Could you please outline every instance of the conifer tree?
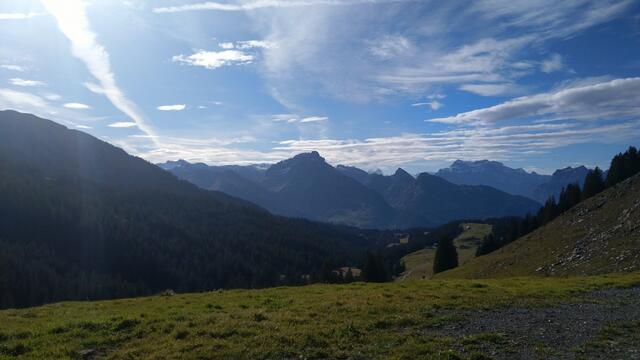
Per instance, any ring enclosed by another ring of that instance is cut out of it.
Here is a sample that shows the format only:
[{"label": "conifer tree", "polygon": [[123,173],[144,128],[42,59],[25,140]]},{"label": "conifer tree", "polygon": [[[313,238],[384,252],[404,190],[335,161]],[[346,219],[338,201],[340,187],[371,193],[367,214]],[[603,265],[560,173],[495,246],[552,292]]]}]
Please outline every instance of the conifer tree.
[{"label": "conifer tree", "polygon": [[368,252],[366,256],[364,264],[362,268],[362,277],[364,281],[369,282],[384,282],[388,280],[388,278],[382,257],[378,255]]},{"label": "conifer tree", "polygon": [[577,184],[568,184],[563,190],[560,195],[560,198],[558,204],[559,210],[561,214],[566,211],[578,203],[579,203],[582,197],[581,192],[580,186]]},{"label": "conifer tree", "polygon": [[604,190],[605,184],[602,171],[597,167],[595,169],[590,171],[586,176],[583,188],[582,195],[582,199],[587,199],[599,193]]},{"label": "conifer tree", "polygon": [[624,154],[620,153],[612,159],[605,183],[607,188],[613,186],[622,181],[632,176],[640,171],[640,155],[636,147],[630,147]]},{"label": "conifer tree", "polygon": [[615,185],[622,180],[625,172],[625,166],[624,157],[622,153],[620,153],[614,157],[611,162],[605,183],[606,187],[611,187]]},{"label": "conifer tree", "polygon": [[482,243],[478,248],[476,252],[476,256],[480,256],[488,254],[502,247],[501,243],[493,233],[491,233],[485,237]]},{"label": "conifer tree", "polygon": [[554,219],[558,216],[559,212],[558,206],[556,202],[554,197],[552,197],[547,200],[542,208],[538,212],[537,216],[538,224],[542,225],[546,224]]},{"label": "conifer tree", "polygon": [[448,237],[444,237],[439,241],[438,246],[436,250],[434,261],[433,272],[435,274],[454,268],[458,266],[458,256],[457,251],[452,238]]}]

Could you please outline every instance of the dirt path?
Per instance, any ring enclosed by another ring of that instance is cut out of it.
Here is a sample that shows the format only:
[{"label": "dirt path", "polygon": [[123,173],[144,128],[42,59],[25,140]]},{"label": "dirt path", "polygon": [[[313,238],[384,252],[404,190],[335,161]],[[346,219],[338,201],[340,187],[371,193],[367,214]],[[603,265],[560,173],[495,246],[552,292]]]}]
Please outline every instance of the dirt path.
[{"label": "dirt path", "polygon": [[595,359],[599,358],[616,359],[640,359],[640,288],[599,291],[586,294],[580,303],[563,304],[549,308],[514,308],[477,312],[478,311],[454,314],[463,318],[460,322],[446,324],[438,328],[427,330],[427,334],[449,336],[454,339],[454,350],[465,355],[470,355],[475,352],[485,354],[497,359]]}]

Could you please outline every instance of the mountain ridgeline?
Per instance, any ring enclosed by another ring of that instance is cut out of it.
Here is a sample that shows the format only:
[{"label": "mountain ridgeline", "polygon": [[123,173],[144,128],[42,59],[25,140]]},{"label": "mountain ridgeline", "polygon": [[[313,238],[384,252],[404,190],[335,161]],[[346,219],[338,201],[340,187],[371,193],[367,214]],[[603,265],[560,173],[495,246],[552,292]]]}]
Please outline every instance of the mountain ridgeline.
[{"label": "mountain ridgeline", "polygon": [[551,175],[543,175],[532,172],[528,172],[523,169],[514,169],[506,166],[500,162],[484,160],[478,161],[465,161],[457,160],[449,167],[438,171],[435,175],[456,184],[467,185],[483,185],[490,186],[511,194],[524,196],[537,201],[543,205],[551,196],[557,199],[563,188],[570,184],[582,185],[589,170],[583,166],[566,168],[557,170]]},{"label": "mountain ridgeline", "polygon": [[141,159],[128,155],[122,150],[86,134],[34,116],[3,110],[0,114],[0,266],[0,307],[24,306],[69,299],[96,299],[151,294],[169,288],[179,291],[198,291],[232,287],[261,287],[282,284],[307,283],[322,271],[323,266],[356,266],[368,245],[367,240],[354,231],[301,219],[290,219],[272,215],[258,206],[222,193],[203,190]]},{"label": "mountain ridgeline", "polygon": [[263,171],[261,176],[251,179],[244,177],[237,167],[191,164],[185,161],[169,162],[159,165],[182,179],[187,180],[205,189],[221,191],[255,203],[276,214],[368,228],[391,228],[434,227],[459,219],[480,219],[507,216],[522,216],[537,211],[540,205],[531,199],[507,193],[487,186],[457,185],[436,176],[423,173],[416,178],[399,168],[393,175],[371,174],[354,167],[329,165],[317,152],[301,154],[275,164]]}]

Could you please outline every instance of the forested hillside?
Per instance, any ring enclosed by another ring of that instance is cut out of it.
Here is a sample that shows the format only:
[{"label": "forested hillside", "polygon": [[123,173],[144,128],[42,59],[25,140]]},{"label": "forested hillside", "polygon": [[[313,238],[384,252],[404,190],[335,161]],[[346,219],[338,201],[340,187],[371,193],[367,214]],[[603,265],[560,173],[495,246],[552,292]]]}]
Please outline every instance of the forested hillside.
[{"label": "forested hillside", "polygon": [[0,307],[24,306],[66,299],[93,299],[150,294],[169,288],[179,291],[198,291],[226,287],[256,287],[307,282],[320,272],[324,263],[338,266],[355,265],[360,259],[367,241],[354,233],[323,224],[274,216],[251,204],[220,193],[205,191],[183,181],[149,163],[88,135],[33,116],[10,111],[0,112],[0,264]]}]

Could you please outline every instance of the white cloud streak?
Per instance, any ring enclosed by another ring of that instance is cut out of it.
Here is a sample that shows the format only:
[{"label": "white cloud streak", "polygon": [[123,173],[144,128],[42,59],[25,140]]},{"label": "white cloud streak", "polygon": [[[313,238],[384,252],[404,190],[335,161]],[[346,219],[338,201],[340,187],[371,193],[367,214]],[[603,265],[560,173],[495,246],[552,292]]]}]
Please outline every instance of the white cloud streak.
[{"label": "white cloud streak", "polygon": [[90,73],[99,81],[99,87],[94,85],[92,90],[106,96],[114,106],[134,121],[143,132],[149,135],[154,144],[159,145],[158,141],[151,127],[147,125],[143,117],[138,111],[134,103],[128,99],[124,93],[118,86],[110,64],[109,55],[106,49],[98,43],[97,36],[91,28],[85,9],[85,3],[81,0],[42,0],[43,5],[56,19],[59,29],[71,42],[73,54],[85,63]]},{"label": "white cloud streak", "polygon": [[117,144],[129,151],[152,162],[181,159],[212,164],[245,164],[275,162],[302,152],[319,151],[331,164],[347,164],[361,166],[367,168],[391,168],[408,165],[424,170],[438,163],[442,164],[458,159],[474,160],[489,159],[504,161],[520,161],[532,156],[543,154],[555,149],[575,144],[596,143],[615,143],[636,139],[640,136],[640,118],[625,122],[600,126],[582,122],[566,123],[548,123],[524,125],[514,125],[499,127],[487,126],[471,129],[459,129],[425,134],[407,133],[394,136],[362,139],[331,139],[309,140],[300,139],[280,141],[275,147],[265,151],[247,150],[236,146],[256,139],[242,137],[229,139],[201,139],[163,138],[166,146],[148,151],[138,151],[135,143],[136,139],[143,139],[138,136]]},{"label": "white cloud streak", "polygon": [[33,111],[33,109],[43,109],[48,107],[47,102],[39,96],[24,92],[17,91],[9,89],[0,89],[0,105],[6,108],[11,108],[19,110]]},{"label": "white cloud streak", "polygon": [[88,105],[81,103],[67,103],[63,105],[65,108],[77,110],[85,110],[90,109],[92,108]]},{"label": "white cloud streak", "polygon": [[186,56],[184,55],[177,55],[172,58],[172,61],[194,66],[198,66],[210,69],[216,69],[224,66],[233,65],[240,65],[249,64],[254,60],[254,56],[238,50],[209,51],[199,50],[191,55]]},{"label": "white cloud streak", "polygon": [[329,119],[328,117],[320,116],[313,116],[309,117],[306,117],[300,120],[300,123],[306,123],[321,122],[328,121]]},{"label": "white cloud streak", "polygon": [[485,96],[492,96],[503,95],[510,92],[514,90],[514,85],[507,83],[500,83],[498,84],[464,84],[460,86],[460,90],[470,92],[478,95]]},{"label": "white cloud streak", "polygon": [[214,10],[219,11],[249,11],[270,8],[286,8],[316,6],[345,6],[361,4],[370,4],[390,2],[408,2],[416,0],[300,0],[255,0],[242,3],[235,3],[207,2],[177,6],[169,7],[162,7],[154,8],[152,12],[159,13],[174,13],[192,11]]},{"label": "white cloud streak", "polygon": [[62,99],[62,96],[58,94],[52,93],[45,93],[41,95],[46,99],[52,101],[57,101]]},{"label": "white cloud streak", "polygon": [[277,44],[272,42],[260,40],[249,40],[245,41],[240,41],[236,42],[235,47],[239,49],[251,49],[256,48],[269,49],[277,47]]},{"label": "white cloud streak", "polygon": [[12,85],[24,87],[34,87],[47,85],[44,82],[36,80],[29,80],[18,78],[13,78],[9,79],[9,81]]},{"label": "white cloud streak", "polygon": [[109,127],[116,128],[128,128],[137,127],[138,125],[137,123],[133,122],[116,122],[108,125]]},{"label": "white cloud streak", "polygon": [[528,156],[542,154],[558,148],[574,144],[593,143],[613,143],[638,138],[640,134],[640,119],[626,122],[602,126],[582,126],[582,123],[564,124],[541,124],[500,127],[486,127],[471,129],[461,129],[428,134],[404,134],[396,136],[355,140],[336,140],[332,139],[312,140],[292,140],[282,141],[274,150],[292,154],[317,150],[332,163],[358,165],[370,168],[382,167],[391,168],[406,164],[418,163],[423,165],[435,162],[449,162],[457,159],[476,160],[486,159],[501,160],[522,160]]},{"label": "white cloud streak", "polygon": [[4,65],[0,65],[0,68],[7,70],[13,71],[22,72],[26,71],[26,68],[22,66],[18,65],[10,64],[6,64]]},{"label": "white cloud streak", "polygon": [[289,123],[297,123],[304,124],[324,122],[329,121],[329,117],[323,116],[315,116],[301,117],[297,115],[293,114],[277,114],[271,116],[272,121],[276,122]]},{"label": "white cloud streak", "polygon": [[534,117],[538,120],[554,120],[569,119],[588,120],[628,118],[640,114],[640,77],[619,79],[593,84],[566,88],[553,92],[521,97],[491,107],[478,109],[448,117],[427,120],[431,122],[453,124],[485,124],[509,120],[522,120]]},{"label": "white cloud streak", "polygon": [[43,15],[42,13],[30,12],[28,13],[0,13],[0,20],[24,20]]},{"label": "white cloud streak", "polygon": [[162,111],[181,111],[185,109],[187,105],[183,104],[177,104],[175,105],[162,105],[157,107],[157,110]]},{"label": "white cloud streak", "polygon": [[437,110],[443,107],[445,105],[440,102],[436,99],[426,102],[415,103],[410,106],[415,107],[428,107],[432,110]]}]

